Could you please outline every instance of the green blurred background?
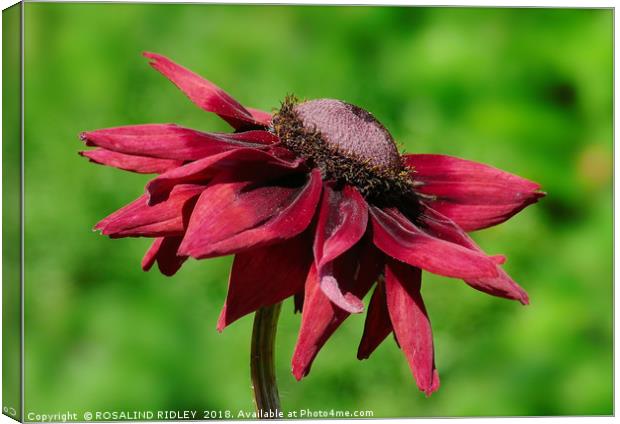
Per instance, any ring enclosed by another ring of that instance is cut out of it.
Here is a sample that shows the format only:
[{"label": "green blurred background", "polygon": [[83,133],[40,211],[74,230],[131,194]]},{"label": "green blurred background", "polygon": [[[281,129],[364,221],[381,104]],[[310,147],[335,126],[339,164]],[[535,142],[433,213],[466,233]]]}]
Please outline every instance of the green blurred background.
[{"label": "green blurred background", "polygon": [[174,86],[148,67],[141,51],[159,52],[214,81],[246,105],[271,110],[290,92],[302,98],[332,97],[347,100],[375,113],[407,151],[445,153],[488,163],[542,183],[549,196],[500,227],[473,235],[486,251],[508,255],[507,271],[529,291],[530,307],[480,294],[459,281],[426,275],[423,291],[433,324],[442,388],[428,400],[417,389],[403,355],[389,339],[367,362],[354,358],[365,318],[353,315],[321,351],[308,378],[296,383],[288,369],[300,319],[286,301],[277,339],[277,366],[283,409],[373,410],[376,417],[501,415],[612,414],[612,10],[493,9],[91,4],[25,4],[25,140],[26,222],[25,412],[166,409],[252,409],[248,362],[252,318],[247,316],[219,335],[214,326],[225,296],[231,258],[188,262],[174,278],[140,270],[140,260],[150,241],[143,239],[110,240],[90,231],[98,220],[141,194],[148,177],[91,164],[78,156],[80,131],[129,124],[171,122],[207,131],[228,130],[225,124],[194,106]]}]

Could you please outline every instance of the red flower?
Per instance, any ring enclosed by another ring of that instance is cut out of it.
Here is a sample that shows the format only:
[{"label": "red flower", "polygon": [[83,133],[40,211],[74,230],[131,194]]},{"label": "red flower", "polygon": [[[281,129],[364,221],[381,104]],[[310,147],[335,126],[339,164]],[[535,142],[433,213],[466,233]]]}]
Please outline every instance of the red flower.
[{"label": "red flower", "polygon": [[235,254],[227,298],[217,325],[218,331],[248,313],[294,296],[296,309],[302,311],[301,328],[292,361],[292,372],[298,380],[307,375],[318,351],[349,314],[363,312],[362,298],[375,286],[368,309],[364,331],[357,356],[364,360],[392,331],[408,361],[419,388],[428,395],[440,386],[435,367],[431,327],[421,295],[421,270],[464,280],[471,288],[528,304],[527,293],[502,270],[503,256],[488,256],[465,234],[503,222],[542,196],[537,184],[489,166],[444,155],[422,154],[400,155],[388,131],[367,111],[341,101],[324,99],[298,103],[288,97],[275,115],[244,107],[217,86],[160,55],[147,53],[151,66],[171,80],[198,106],[221,117],[235,129],[235,133],[206,133],[169,124],[138,125],[84,132],[80,138],[96,149],[80,153],[91,161],[135,172],[160,174],[147,184],[145,195],[99,222],[95,228],[112,237],[151,237],[155,239],[141,265],[147,271],[156,261],[162,273],[172,276],[189,256],[198,259]]}]

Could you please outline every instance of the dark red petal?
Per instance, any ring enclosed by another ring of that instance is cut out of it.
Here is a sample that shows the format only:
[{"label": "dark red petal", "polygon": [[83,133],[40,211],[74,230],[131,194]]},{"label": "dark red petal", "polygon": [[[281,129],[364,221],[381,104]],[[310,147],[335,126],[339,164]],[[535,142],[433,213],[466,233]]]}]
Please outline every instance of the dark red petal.
[{"label": "dark red petal", "polygon": [[414,168],[413,178],[423,184],[415,190],[437,198],[431,203],[431,207],[449,218],[466,231],[473,231],[489,227],[505,221],[527,206],[535,202],[545,194],[539,191],[539,184],[487,165],[450,156],[429,154],[404,155],[406,165]]},{"label": "dark red petal", "polygon": [[183,234],[190,213],[199,194],[206,188],[200,185],[179,185],[171,192],[169,199],[154,206],[148,206],[146,194],[115,212],[96,224],[95,229],[100,230],[102,234],[115,238],[124,237],[150,237],[173,236]]},{"label": "dark red petal", "polygon": [[[247,130],[249,131],[238,132],[229,134],[225,134],[226,138],[231,140],[231,142],[243,142],[251,144],[259,144],[268,145],[280,142],[278,138],[274,133],[264,130]],[[218,133],[218,135],[223,135],[222,133]]]},{"label": "dark red petal", "polygon": [[245,315],[255,311],[261,307],[273,305],[289,297],[302,290],[312,261],[311,242],[307,232],[301,235],[278,244],[253,250],[235,255],[229,281],[228,295],[217,325],[218,331],[222,331],[228,325]]},{"label": "dark red petal", "polygon": [[246,181],[219,182],[208,187],[199,198],[189,223],[185,237],[180,249],[182,253],[195,258],[215,257],[239,252],[291,238],[299,234],[308,227],[320,198],[322,183],[320,172],[316,169],[309,174],[306,182],[299,185],[292,184],[291,177],[284,177],[279,180],[260,184]]},{"label": "dark red petal", "polygon": [[314,243],[314,256],[321,288],[327,297],[338,306],[351,313],[357,313],[362,312],[364,306],[361,300],[350,292],[344,292],[334,276],[333,261],[356,244],[362,237],[366,230],[368,218],[368,207],[366,202],[356,189],[347,185],[341,190],[334,190],[326,183],[323,192]]},{"label": "dark red petal", "polygon": [[[436,236],[448,241],[458,244],[477,252],[482,252],[482,250],[467,234],[448,218],[430,208],[426,208],[425,212],[420,218],[421,223],[431,232]],[[465,279],[466,283],[476,289],[492,295],[510,299],[518,300],[524,305],[529,303],[529,299],[527,293],[502,270],[501,267],[497,266],[498,276],[489,278],[481,278]],[[497,265],[503,264],[506,258],[500,255],[493,256]]]},{"label": "dark red petal", "polygon": [[[321,290],[315,265],[313,265],[306,281],[301,325],[292,361],[292,371],[295,377],[299,380],[309,373],[313,360],[329,338],[340,325],[350,314],[332,303]],[[369,290],[381,271],[383,264],[383,256],[365,237],[358,245],[335,260],[335,274],[343,288],[359,298],[364,297]]]},{"label": "dark red petal", "polygon": [[147,174],[154,173],[160,174],[182,165],[182,161],[152,158],[136,156],[124,154],[100,148],[79,152],[80,155],[87,158],[92,162],[121,169],[128,171]]},{"label": "dark red petal", "polygon": [[152,266],[156,261],[158,252],[165,237],[158,237],[160,238],[155,238],[151,245],[145,254],[142,260],[141,264],[143,271],[149,271],[152,267]]},{"label": "dark red petal", "polygon": [[252,173],[266,177],[298,168],[302,162],[298,160],[291,161],[273,156],[268,152],[246,148],[241,148],[227,151],[195,161],[171,170],[159,176],[148,183],[146,189],[149,195],[149,203],[152,205],[165,200],[173,187],[178,184],[199,182],[206,184],[216,175],[225,171],[235,170],[242,175]]},{"label": "dark red petal", "polygon": [[185,256],[178,256],[177,251],[183,237],[162,237],[154,240],[151,246],[146,253],[142,261],[142,267],[144,271],[148,271],[156,261],[157,261],[160,272],[167,276],[172,276],[179,270],[183,263],[188,258]]},{"label": "dark red petal", "polygon": [[241,129],[256,126],[263,126],[265,125],[255,119],[250,112],[223,90],[211,82],[205,79],[161,55],[145,52],[144,56],[151,59],[150,65],[165,76],[187,95],[190,100],[205,111],[211,112],[215,113],[230,124],[234,129]]},{"label": "dark red petal", "polygon": [[457,278],[468,278],[497,277],[497,269],[494,260],[480,252],[476,252],[459,245],[433,236],[423,231],[411,222],[396,209],[388,209],[382,210],[376,207],[370,207],[374,244],[385,253],[401,261],[439,275]]},{"label": "dark red petal", "polygon": [[361,360],[369,358],[371,354],[392,331],[392,326],[387,307],[385,292],[384,281],[379,281],[376,286],[375,290],[370,301],[366,317],[362,339],[358,348],[357,358]]},{"label": "dark red petal", "polygon": [[302,290],[296,293],[294,297],[294,311],[295,313],[302,312],[303,308],[304,298],[304,293],[303,288]]},{"label": "dark red petal", "polygon": [[420,293],[421,283],[421,270],[393,260],[388,260],[385,269],[386,295],[388,311],[397,340],[405,354],[418,386],[427,396],[437,390],[439,386],[439,378],[434,362],[433,340],[430,322]]},{"label": "dark red petal", "polygon": [[236,134],[214,133],[205,133],[171,124],[148,124],[144,125],[127,126],[103,129],[82,133],[81,138],[88,146],[98,146],[110,150],[131,155],[188,161],[196,160],[232,149],[242,147],[260,148],[278,140],[275,136],[267,131],[252,131]]},{"label": "dark red petal", "polygon": [[468,279],[464,280],[467,284],[476,289],[489,294],[496,296],[520,301],[524,305],[529,304],[529,298],[527,292],[521,287],[502,269],[498,267],[498,277],[494,278],[490,278]]},{"label": "dark red petal", "polygon": [[258,109],[250,108],[246,108],[251,114],[256,121],[264,125],[264,126],[268,126],[271,124],[272,114]]}]

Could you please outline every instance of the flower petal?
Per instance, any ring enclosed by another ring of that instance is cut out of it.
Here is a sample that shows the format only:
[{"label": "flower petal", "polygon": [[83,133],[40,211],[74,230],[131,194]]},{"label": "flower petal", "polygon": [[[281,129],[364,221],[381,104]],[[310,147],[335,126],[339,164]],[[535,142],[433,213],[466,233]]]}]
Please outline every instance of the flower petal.
[{"label": "flower petal", "polygon": [[405,264],[392,260],[388,260],[385,269],[386,295],[388,311],[396,337],[402,349],[405,354],[418,386],[427,396],[437,390],[439,386],[439,378],[434,362],[434,355],[432,334],[430,322],[420,293],[421,283],[421,269],[411,267]]},{"label": "flower petal", "polygon": [[183,161],[190,161],[213,155],[233,148],[246,147],[260,148],[267,144],[272,144],[277,141],[277,137],[267,131],[251,131],[233,134],[219,133],[206,133],[182,127],[172,124],[146,124],[102,129],[82,133],[80,137],[89,146],[97,146],[125,154]]},{"label": "flower petal", "polygon": [[125,154],[111,151],[106,149],[98,148],[88,151],[83,151],[79,152],[80,155],[87,158],[92,162],[133,172],[146,174],[155,173],[161,174],[182,165],[182,161],[166,159],[150,158]]},{"label": "flower petal", "polygon": [[219,182],[208,187],[201,195],[192,214],[180,252],[197,259],[225,255],[279,242],[296,236],[309,226],[321,194],[322,182],[319,169],[315,169],[308,176],[307,181],[294,181],[290,175],[279,179],[261,183],[250,181]]},{"label": "flower petal", "polygon": [[220,136],[225,135],[232,142],[249,143],[249,145],[254,144],[258,144],[269,145],[279,143],[278,137],[273,133],[269,131],[263,130],[246,130],[248,131],[237,132],[228,134],[220,133],[216,133]]},{"label": "flower petal", "polygon": [[350,292],[344,293],[333,274],[333,261],[357,243],[365,233],[368,219],[368,207],[366,202],[356,189],[347,185],[341,190],[334,190],[327,183],[323,190],[323,195],[319,212],[314,244],[314,256],[321,288],[327,297],[338,306],[351,313],[359,313],[363,311],[363,302]]},{"label": "flower petal", "polygon": [[[330,301],[321,289],[315,263],[313,265],[306,280],[302,313],[302,321],[292,360],[292,371],[296,379],[300,380],[309,373],[313,360],[329,338],[340,325],[350,314]],[[383,255],[371,244],[369,239],[365,238],[357,245],[335,260],[334,267],[336,277],[341,284],[343,288],[359,298],[364,297],[382,270],[383,264]]]},{"label": "flower petal", "polygon": [[401,261],[439,275],[457,278],[497,277],[497,270],[494,260],[482,253],[473,251],[457,244],[446,241],[433,236],[423,231],[405,217],[397,209],[380,209],[376,207],[370,207],[374,244],[385,253]]},{"label": "flower petal", "polygon": [[254,119],[258,122],[259,122],[265,126],[269,126],[271,123],[272,118],[272,114],[258,109],[250,108],[246,108],[251,114]]},{"label": "flower petal", "polygon": [[303,288],[302,290],[296,293],[294,297],[294,313],[302,312],[303,308],[304,298],[304,293]]},{"label": "flower petal", "polygon": [[177,251],[182,239],[179,235],[174,237],[164,237],[156,238],[146,253],[142,261],[142,267],[144,271],[149,271],[153,264],[157,261],[160,272],[167,276],[172,276],[178,271],[187,258],[186,256],[178,256]]},{"label": "flower petal", "polygon": [[289,297],[302,290],[312,261],[311,241],[308,231],[296,237],[278,244],[256,249],[235,255],[229,281],[228,295],[223,309],[220,315],[217,326],[218,331],[222,331],[228,325],[245,315],[255,311],[261,307],[273,305]]},{"label": "flower petal", "polygon": [[108,235],[113,238],[128,237],[154,237],[182,235],[186,226],[190,214],[199,195],[206,187],[199,185],[178,185],[173,189],[168,200],[153,206],[148,206],[146,195],[141,196],[136,200],[115,212],[96,224],[95,229],[100,230],[103,235]]},{"label": "flower petal", "polygon": [[150,65],[165,76],[187,95],[190,100],[205,111],[212,112],[217,114],[234,128],[238,130],[255,127],[260,127],[265,126],[261,122],[254,118],[252,114],[227,93],[216,85],[161,55],[145,52],[143,55],[151,60]]},{"label": "flower petal", "polygon": [[[492,295],[510,299],[518,300],[524,305],[529,303],[528,293],[515,282],[499,267],[506,259],[500,255],[495,257],[498,275],[494,277],[485,277],[469,279],[465,279],[465,282],[473,288]],[[437,237],[460,245],[477,252],[482,252],[482,250],[467,234],[448,218],[428,207],[420,218],[422,224]]]},{"label": "flower petal", "polygon": [[360,360],[369,358],[371,354],[393,330],[387,307],[385,292],[384,281],[379,281],[371,298],[366,317],[362,339],[358,348],[357,357]]},{"label": "flower petal", "polygon": [[152,266],[156,261],[158,252],[164,240],[164,237],[158,237],[160,238],[155,238],[151,245],[145,254],[142,260],[141,264],[143,271],[149,271],[152,267]]},{"label": "flower petal", "polygon": [[538,201],[545,194],[539,191],[540,186],[536,183],[487,165],[450,156],[430,154],[404,155],[406,165],[415,168],[412,177],[423,184],[415,190],[437,198],[431,203],[431,207],[449,218],[466,231],[473,231],[493,226],[505,221],[529,205]]},{"label": "flower petal", "polygon": [[268,152],[246,148],[240,148],[227,151],[195,161],[171,170],[159,176],[148,183],[146,189],[149,195],[149,204],[153,205],[166,199],[175,185],[185,183],[207,183],[216,175],[225,171],[235,170],[239,177],[252,173],[266,177],[275,175],[298,168],[302,162],[298,160],[288,160],[277,157]]}]

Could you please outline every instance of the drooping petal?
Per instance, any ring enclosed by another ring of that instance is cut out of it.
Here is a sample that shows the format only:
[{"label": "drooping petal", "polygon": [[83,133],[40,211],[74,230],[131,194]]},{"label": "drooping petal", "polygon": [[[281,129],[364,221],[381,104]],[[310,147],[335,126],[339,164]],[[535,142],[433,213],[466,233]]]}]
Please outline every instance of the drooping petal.
[{"label": "drooping petal", "polygon": [[149,196],[149,204],[153,205],[166,199],[174,186],[178,184],[189,183],[206,183],[221,172],[235,170],[239,178],[252,174],[265,178],[298,168],[302,162],[298,160],[288,160],[277,157],[268,152],[246,148],[241,148],[227,151],[195,161],[171,170],[159,176],[148,183],[146,189]]},{"label": "drooping petal", "polygon": [[186,226],[192,209],[199,195],[206,187],[199,185],[178,185],[172,190],[169,199],[154,206],[148,206],[146,195],[141,196],[136,200],[110,215],[95,225],[95,229],[100,230],[103,235],[108,235],[113,238],[128,237],[154,237],[182,235]]},{"label": "drooping petal", "polygon": [[257,130],[234,134],[218,133],[206,133],[182,127],[172,124],[145,124],[102,129],[82,133],[79,137],[89,146],[98,146],[110,150],[125,154],[183,161],[192,161],[226,151],[234,148],[245,147],[261,148],[266,144],[272,144],[277,141],[277,137],[269,132]]},{"label": "drooping petal", "polygon": [[152,266],[156,261],[159,250],[164,240],[164,237],[158,237],[160,238],[155,238],[151,245],[145,254],[142,260],[141,264],[143,271],[149,271],[152,267]]},{"label": "drooping petal", "polygon": [[157,261],[160,272],[167,276],[172,276],[178,271],[187,258],[186,256],[181,256],[177,255],[177,251],[182,239],[179,235],[172,237],[164,237],[156,238],[146,253],[142,261],[142,269],[145,271],[149,271],[154,263]]},{"label": "drooping petal", "polygon": [[181,90],[184,92],[191,101],[201,108],[206,111],[215,113],[230,124],[234,128],[238,130],[255,127],[260,127],[265,126],[261,122],[254,118],[252,114],[226,92],[214,84],[163,56],[158,54],[145,52],[143,55],[151,60],[150,65],[165,76]]},{"label": "drooping petal", "polygon": [[395,335],[407,359],[418,386],[427,396],[437,390],[439,386],[439,377],[435,368],[432,332],[430,322],[420,293],[421,283],[421,270],[393,260],[388,260],[386,264],[385,275],[387,307]]},{"label": "drooping petal", "polygon": [[363,304],[361,300],[350,292],[344,292],[334,275],[333,264],[334,260],[356,244],[362,237],[366,230],[368,218],[368,207],[366,202],[356,189],[347,185],[341,190],[334,190],[327,183],[324,187],[314,242],[314,256],[321,288],[327,297],[338,306],[351,313],[358,313],[363,311]]},{"label": "drooping petal", "polygon": [[387,307],[384,283],[384,281],[379,281],[371,298],[366,316],[363,335],[357,353],[357,358],[361,360],[369,358],[371,354],[393,330]]},{"label": "drooping petal", "polygon": [[79,152],[80,155],[87,158],[92,162],[125,170],[138,173],[149,174],[153,173],[160,174],[182,165],[182,161],[166,159],[151,158],[131,155],[115,152],[106,149],[99,148],[88,151],[83,151]]},{"label": "drooping petal", "polygon": [[302,290],[312,261],[311,240],[307,231],[294,238],[274,245],[256,249],[235,255],[233,264],[229,279],[228,295],[223,309],[220,315],[217,326],[218,331],[222,331],[228,325],[245,315],[255,311],[261,307],[273,305],[289,297]]},{"label": "drooping petal", "polygon": [[[500,255],[495,257],[498,274],[496,277],[486,277],[465,279],[466,283],[476,289],[492,295],[510,299],[518,300],[524,305],[529,303],[529,299],[526,291],[510,278],[506,272],[499,266],[505,261],[504,257]],[[427,208],[420,218],[421,223],[431,232],[437,237],[460,245],[477,252],[482,252],[482,250],[471,238],[450,219],[431,208]]]},{"label": "drooping petal", "polygon": [[294,313],[298,313],[302,312],[303,308],[304,298],[304,293],[303,288],[302,290],[296,293],[294,297]]},{"label": "drooping petal", "polygon": [[435,237],[423,231],[405,217],[397,209],[380,209],[374,206],[370,208],[372,220],[373,240],[376,246],[387,254],[414,267],[418,267],[433,273],[454,278],[469,278],[496,277],[498,273],[493,259],[479,252],[473,251],[457,244]]},{"label": "drooping petal", "polygon": [[437,198],[431,204],[432,208],[445,215],[466,231],[473,231],[493,226],[505,221],[526,207],[545,195],[540,190],[540,185],[520,177],[487,165],[450,156],[430,154],[404,155],[406,165],[414,168],[413,178],[423,184],[415,190]]},{"label": "drooping petal", "polygon": [[183,254],[199,259],[237,253],[253,248],[283,241],[299,234],[308,227],[320,198],[322,183],[319,169],[315,169],[308,176],[306,181],[294,182],[290,176],[261,183],[250,181],[219,182],[210,186],[200,195],[189,223],[185,237],[180,249]]},{"label": "drooping petal", "polygon": [[494,296],[517,300],[524,305],[529,304],[529,297],[526,291],[515,282],[502,268],[498,267],[498,276],[494,278],[487,278],[469,279],[463,280],[471,287]]},{"label": "drooping petal", "polygon": [[[302,313],[302,321],[292,360],[292,371],[296,379],[300,380],[309,373],[313,361],[320,350],[332,334],[350,314],[330,301],[320,288],[316,267],[314,263],[306,280]],[[336,259],[334,265],[335,275],[343,288],[359,298],[364,297],[376,280],[383,267],[383,256],[366,237],[355,247]]]}]

